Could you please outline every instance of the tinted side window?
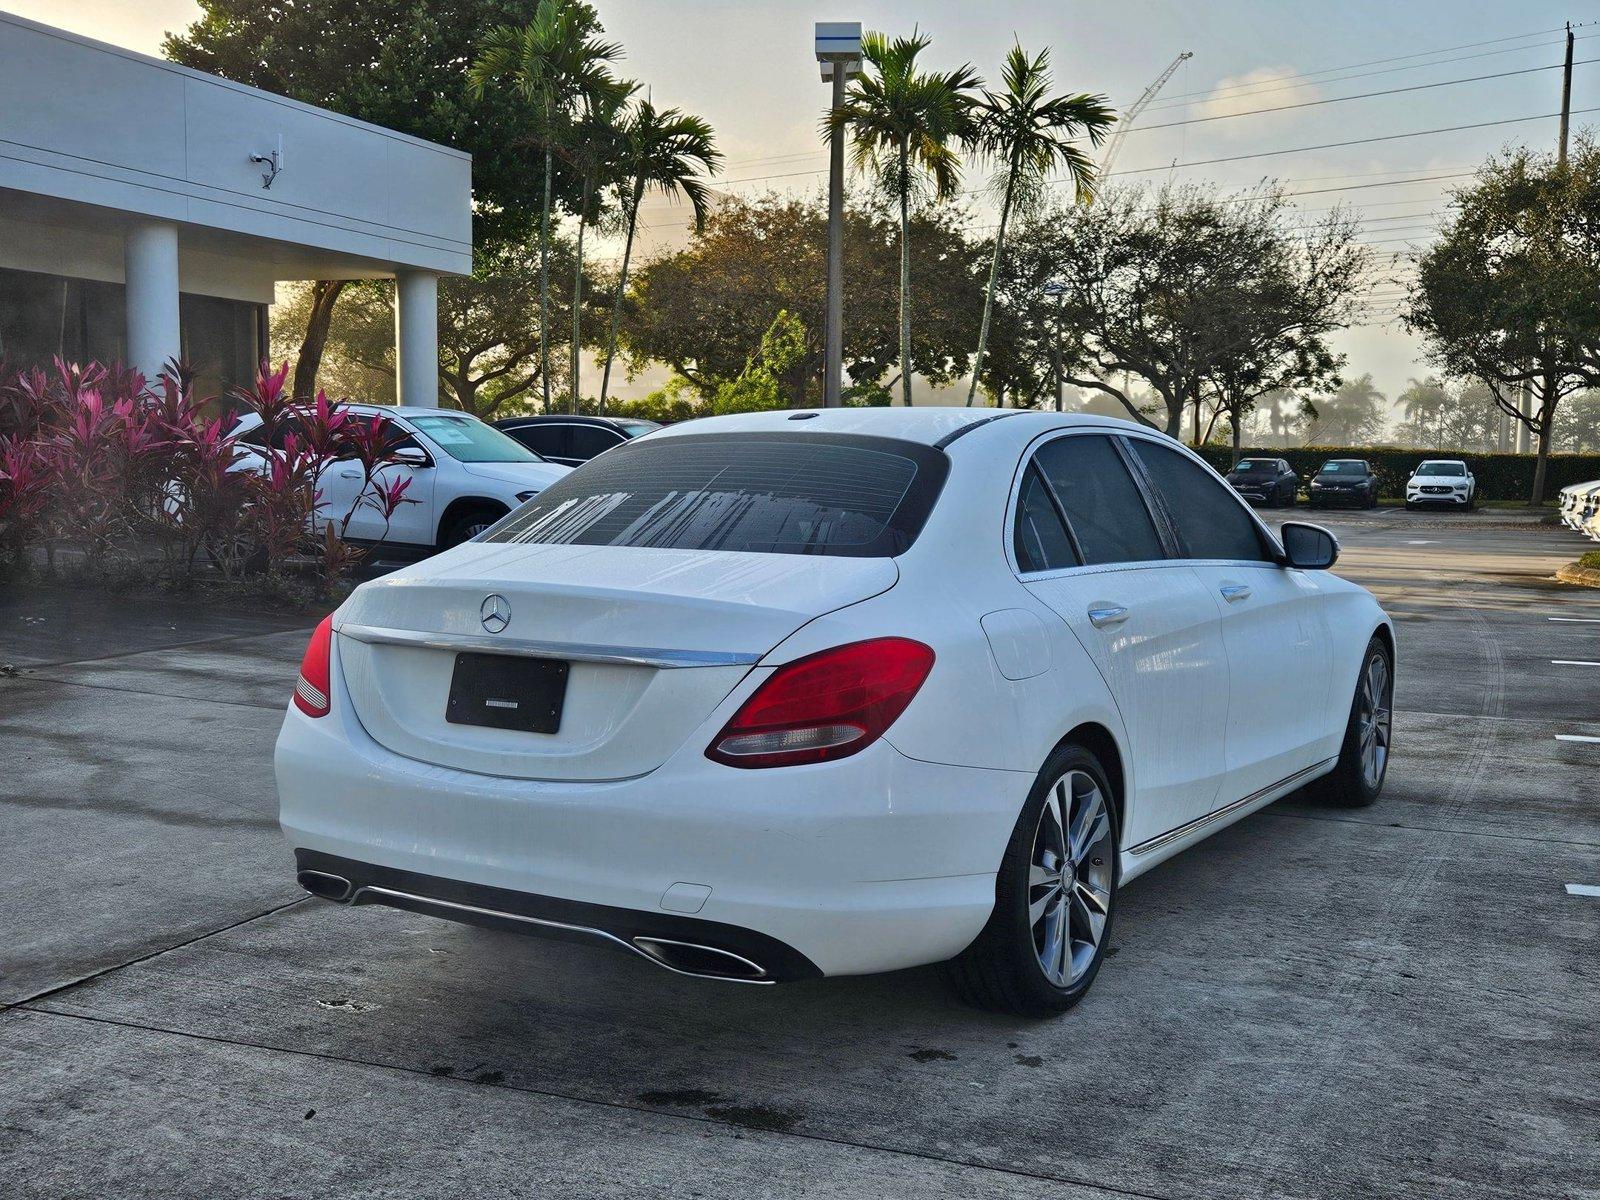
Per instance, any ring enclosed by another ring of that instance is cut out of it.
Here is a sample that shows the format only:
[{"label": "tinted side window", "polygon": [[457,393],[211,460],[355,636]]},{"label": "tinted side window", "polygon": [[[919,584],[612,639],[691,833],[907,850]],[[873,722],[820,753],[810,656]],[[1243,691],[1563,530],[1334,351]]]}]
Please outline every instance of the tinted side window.
[{"label": "tinted side window", "polygon": [[1061,437],[1043,447],[1035,458],[1061,502],[1086,564],[1147,561],[1162,559],[1166,554],[1137,486],[1110,440],[1098,434]]},{"label": "tinted side window", "polygon": [[1173,523],[1182,551],[1191,558],[1261,561],[1269,560],[1254,522],[1224,483],[1211,472],[1172,448],[1142,439],[1129,439],[1134,453],[1146,470]]},{"label": "tinted side window", "polygon": [[569,456],[587,461],[604,451],[620,443],[621,439],[609,430],[593,426],[572,426],[570,430],[570,449],[566,452]]},{"label": "tinted side window", "polygon": [[1015,554],[1021,571],[1030,572],[1061,568],[1079,564],[1068,536],[1037,468],[1030,466],[1026,473],[1019,497],[1014,535]]},{"label": "tinted side window", "polygon": [[536,424],[506,430],[510,435],[528,449],[543,457],[567,457],[567,434],[570,427],[563,425],[540,425]]}]

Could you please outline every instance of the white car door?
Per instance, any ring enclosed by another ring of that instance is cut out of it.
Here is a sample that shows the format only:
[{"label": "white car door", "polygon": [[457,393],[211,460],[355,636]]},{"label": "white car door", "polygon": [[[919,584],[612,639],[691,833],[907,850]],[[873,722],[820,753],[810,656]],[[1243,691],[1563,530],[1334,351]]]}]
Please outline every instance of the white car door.
[{"label": "white car door", "polygon": [[377,482],[386,485],[401,478],[410,480],[400,504],[387,522],[379,509],[369,502],[355,503],[361,493],[375,500],[375,490],[367,485],[361,463],[344,459],[329,465],[322,475],[324,495],[329,501],[323,513],[331,519],[342,520],[355,504],[346,532],[349,538],[394,544],[430,545],[435,541],[432,495],[436,471],[432,458],[409,429],[385,417],[385,436],[393,451],[417,455],[423,460],[420,464],[393,463],[378,467]]},{"label": "white car door", "polygon": [[1188,565],[1175,560],[1121,449],[1110,435],[1070,432],[1040,445],[1024,477],[1018,500],[1016,551],[1023,584],[1066,622],[1099,669],[1117,703],[1129,738],[1133,790],[1123,842],[1132,847],[1213,810],[1225,768],[1224,738],[1227,703],[1227,670],[1217,608]]},{"label": "white car door", "polygon": [[1331,654],[1318,574],[1279,566],[1274,549],[1248,508],[1211,469],[1174,446],[1136,435],[1127,442],[1167,515],[1181,551],[1219,610],[1229,669],[1226,751],[1227,773],[1219,804],[1231,803],[1283,781],[1315,763],[1318,742],[1325,741],[1324,713]]}]

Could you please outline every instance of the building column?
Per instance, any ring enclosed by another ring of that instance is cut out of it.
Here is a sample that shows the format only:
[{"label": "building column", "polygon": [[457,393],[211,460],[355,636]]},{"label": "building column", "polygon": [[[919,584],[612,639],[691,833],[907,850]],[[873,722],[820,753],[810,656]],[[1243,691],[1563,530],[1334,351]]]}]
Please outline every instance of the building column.
[{"label": "building column", "polygon": [[143,221],[129,226],[124,238],[125,300],[127,363],[153,381],[171,359],[182,358],[179,310],[180,292],[177,227],[169,222]]},{"label": "building column", "polygon": [[431,271],[399,271],[396,276],[396,330],[398,403],[411,406],[438,407],[438,360],[437,275]]}]

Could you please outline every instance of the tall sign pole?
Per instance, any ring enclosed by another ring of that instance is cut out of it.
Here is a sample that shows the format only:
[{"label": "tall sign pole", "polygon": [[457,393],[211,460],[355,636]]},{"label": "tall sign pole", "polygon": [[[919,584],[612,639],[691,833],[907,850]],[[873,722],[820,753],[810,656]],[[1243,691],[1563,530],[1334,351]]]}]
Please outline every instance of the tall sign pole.
[{"label": "tall sign pole", "polygon": [[[825,347],[825,407],[836,408],[842,405],[843,331],[843,221],[845,138],[841,130],[830,134],[830,150]],[[831,83],[831,111],[836,111],[843,105],[848,81],[861,72],[861,25],[853,22],[817,22],[815,32],[815,52],[821,66],[822,78]]]},{"label": "tall sign pole", "polygon": [[1571,25],[1568,21],[1566,28],[1565,56],[1559,131],[1558,165],[1562,170],[1567,166],[1568,150],[1574,37]]}]

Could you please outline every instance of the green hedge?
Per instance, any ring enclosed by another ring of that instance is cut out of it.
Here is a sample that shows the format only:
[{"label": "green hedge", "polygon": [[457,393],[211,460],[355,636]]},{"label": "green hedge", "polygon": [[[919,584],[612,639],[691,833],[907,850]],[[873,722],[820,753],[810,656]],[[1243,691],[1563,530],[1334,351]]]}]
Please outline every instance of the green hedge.
[{"label": "green hedge", "polygon": [[[1531,493],[1536,459],[1531,455],[1469,453],[1449,450],[1432,452],[1386,448],[1320,446],[1313,447],[1242,450],[1237,458],[1254,456],[1284,458],[1301,477],[1302,489],[1322,463],[1333,458],[1365,459],[1380,478],[1380,496],[1391,498],[1402,497],[1406,481],[1418,463],[1431,458],[1456,458],[1465,460],[1477,481],[1480,500],[1526,500]],[[1600,455],[1552,454],[1549,459],[1545,499],[1554,499],[1562,487],[1600,478]],[[1225,446],[1207,445],[1199,451],[1219,472],[1227,473],[1237,457]]]}]

